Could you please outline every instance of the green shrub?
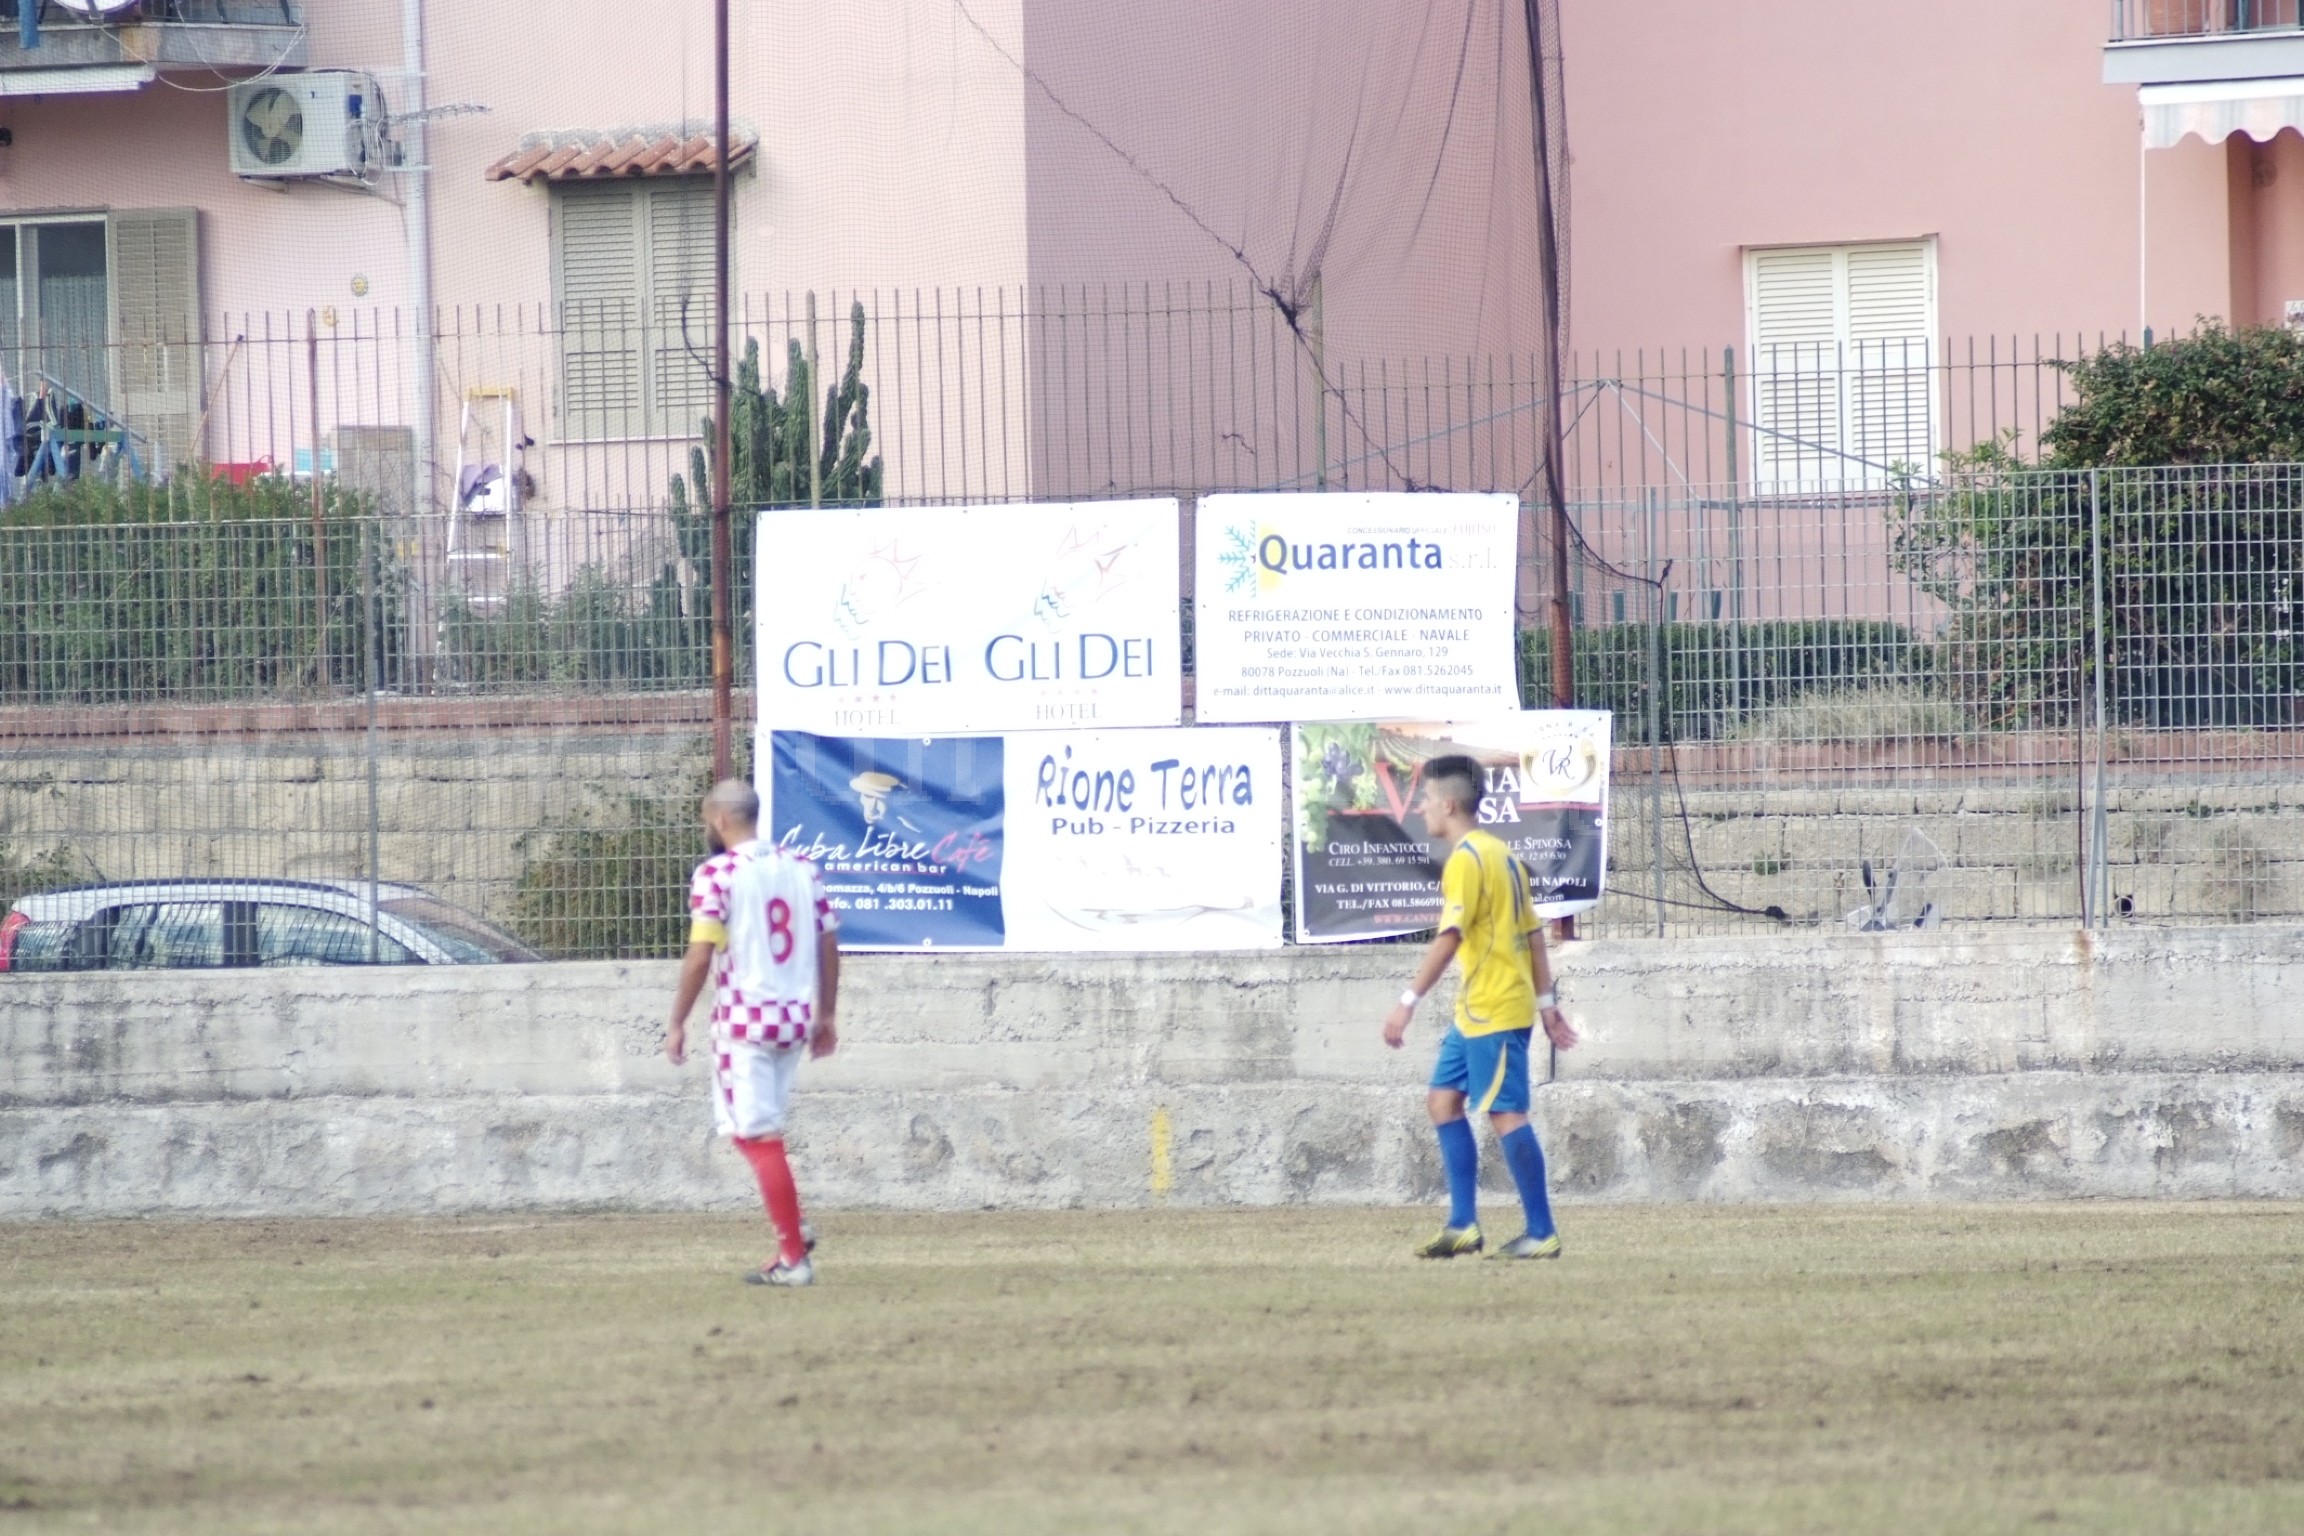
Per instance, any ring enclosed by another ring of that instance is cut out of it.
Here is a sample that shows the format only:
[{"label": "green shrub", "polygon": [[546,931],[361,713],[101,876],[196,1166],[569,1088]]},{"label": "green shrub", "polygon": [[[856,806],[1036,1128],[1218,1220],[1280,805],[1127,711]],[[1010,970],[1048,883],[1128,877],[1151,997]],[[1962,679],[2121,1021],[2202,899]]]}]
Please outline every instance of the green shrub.
[{"label": "green shrub", "polygon": [[[686,756],[687,765],[671,789],[611,792],[594,785],[573,808],[520,837],[514,846],[524,862],[514,893],[509,921],[516,932],[548,955],[564,958],[667,958],[683,953],[687,940],[689,879],[706,850],[698,807],[711,782],[708,743],[698,741]],[[749,773],[749,753],[740,739],[734,771],[741,777]]]},{"label": "green shrub", "polygon": [[710,639],[703,594],[691,599],[671,570],[663,571],[640,593],[616,583],[596,565],[580,567],[566,591],[554,597],[530,585],[517,586],[498,604],[483,608],[452,592],[441,602],[440,661],[444,674],[458,683],[480,686],[596,684],[625,689],[697,687],[710,679]]},{"label": "green shrub", "polygon": [[704,846],[697,820],[697,795],[659,796],[633,793],[614,798],[595,793],[588,805],[522,836],[515,845],[524,862],[513,897],[510,922],[517,933],[548,955],[559,958],[672,957],[686,946],[688,882]]},{"label": "green shrub", "polygon": [[[362,685],[363,498],[331,482],[323,482],[319,549],[316,553],[310,486],[269,475],[238,485],[186,478],[166,486],[116,485],[91,479],[47,486],[0,512],[0,703],[138,702],[223,698]],[[403,576],[387,550],[378,559],[381,659],[388,668],[396,660]]]},{"label": "green shrub", "polygon": [[20,853],[6,835],[0,835],[0,916],[23,895],[74,883],[81,878],[67,846],[57,845],[39,853]]}]

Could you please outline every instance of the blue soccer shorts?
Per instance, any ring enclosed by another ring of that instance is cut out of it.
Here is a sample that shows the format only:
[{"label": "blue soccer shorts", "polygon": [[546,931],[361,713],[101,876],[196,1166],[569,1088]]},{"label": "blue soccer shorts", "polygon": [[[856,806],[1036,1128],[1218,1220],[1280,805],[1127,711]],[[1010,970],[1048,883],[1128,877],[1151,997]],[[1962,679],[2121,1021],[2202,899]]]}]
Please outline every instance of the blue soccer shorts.
[{"label": "blue soccer shorts", "polygon": [[1468,1038],[1452,1025],[1443,1040],[1430,1083],[1431,1088],[1458,1091],[1466,1096],[1468,1113],[1528,1113],[1531,1103],[1528,1052],[1533,1031],[1531,1027]]}]

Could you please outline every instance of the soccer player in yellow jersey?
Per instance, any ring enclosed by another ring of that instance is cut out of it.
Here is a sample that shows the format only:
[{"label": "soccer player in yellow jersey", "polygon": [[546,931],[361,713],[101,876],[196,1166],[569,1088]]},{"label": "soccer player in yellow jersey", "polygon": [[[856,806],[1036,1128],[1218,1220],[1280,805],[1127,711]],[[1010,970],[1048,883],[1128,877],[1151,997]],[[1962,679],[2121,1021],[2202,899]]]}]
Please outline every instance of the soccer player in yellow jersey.
[{"label": "soccer player in yellow jersey", "polygon": [[1474,758],[1452,754],[1432,761],[1424,771],[1422,809],[1426,827],[1455,844],[1442,872],[1443,909],[1438,933],[1384,1024],[1385,1042],[1400,1048],[1416,1006],[1454,958],[1460,969],[1454,1022],[1442,1043],[1427,1099],[1449,1184],[1451,1210],[1444,1230],[1416,1251],[1424,1258],[1445,1258],[1481,1252],[1485,1244],[1477,1222],[1477,1145],[1467,1113],[1487,1113],[1527,1215],[1525,1233],[1496,1250],[1498,1259],[1557,1258],[1562,1248],[1550,1213],[1542,1153],[1528,1114],[1531,1105],[1528,1053],[1533,1030],[1539,1022],[1552,1046],[1570,1049],[1578,1038],[1561,1013],[1525,869],[1503,842],[1476,825],[1486,777]]}]

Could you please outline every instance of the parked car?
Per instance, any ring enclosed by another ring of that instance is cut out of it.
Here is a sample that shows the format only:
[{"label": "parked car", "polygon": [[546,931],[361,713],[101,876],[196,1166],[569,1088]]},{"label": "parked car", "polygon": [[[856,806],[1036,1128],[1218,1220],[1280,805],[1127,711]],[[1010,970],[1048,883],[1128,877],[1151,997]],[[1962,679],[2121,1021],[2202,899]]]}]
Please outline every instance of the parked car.
[{"label": "parked car", "polygon": [[381,883],[373,891],[361,880],[176,879],[87,885],[27,895],[0,920],[0,972],[31,971],[379,964],[480,964],[536,961],[542,957],[516,938],[414,886]]}]

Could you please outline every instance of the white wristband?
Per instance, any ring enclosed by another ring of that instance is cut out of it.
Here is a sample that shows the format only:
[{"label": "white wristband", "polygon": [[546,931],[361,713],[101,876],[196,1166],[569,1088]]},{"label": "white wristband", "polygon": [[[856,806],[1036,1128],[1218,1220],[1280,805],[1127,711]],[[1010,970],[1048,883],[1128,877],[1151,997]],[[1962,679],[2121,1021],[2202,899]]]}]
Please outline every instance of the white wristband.
[{"label": "white wristband", "polygon": [[1420,994],[1412,989],[1402,991],[1399,1000],[1400,1006],[1414,1011],[1420,1000]]},{"label": "white wristband", "polygon": [[1556,1009],[1558,1005],[1557,990],[1548,990],[1537,995],[1536,1004],[1540,1010]]}]

